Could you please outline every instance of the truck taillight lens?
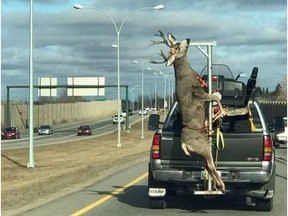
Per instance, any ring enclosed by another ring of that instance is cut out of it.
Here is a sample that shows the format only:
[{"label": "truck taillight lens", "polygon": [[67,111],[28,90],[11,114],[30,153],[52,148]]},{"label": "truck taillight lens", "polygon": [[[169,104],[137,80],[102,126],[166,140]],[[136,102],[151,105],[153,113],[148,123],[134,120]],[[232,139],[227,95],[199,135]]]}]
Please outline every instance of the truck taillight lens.
[{"label": "truck taillight lens", "polygon": [[273,144],[272,140],[270,136],[264,136],[264,151],[263,160],[266,161],[270,161],[272,160]]},{"label": "truck taillight lens", "polygon": [[161,138],[160,134],[156,134],[158,133],[154,134],[152,145],[151,152],[152,154],[152,158],[155,159],[160,159],[160,146]]},{"label": "truck taillight lens", "polygon": [[212,81],[217,81],[218,80],[218,76],[214,75],[212,77]]}]

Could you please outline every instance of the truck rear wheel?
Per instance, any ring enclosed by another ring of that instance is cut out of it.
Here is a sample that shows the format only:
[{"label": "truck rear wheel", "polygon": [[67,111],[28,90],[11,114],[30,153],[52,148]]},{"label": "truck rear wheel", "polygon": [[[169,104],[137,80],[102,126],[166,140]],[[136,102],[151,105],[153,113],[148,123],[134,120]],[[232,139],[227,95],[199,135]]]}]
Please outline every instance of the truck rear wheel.
[{"label": "truck rear wheel", "polygon": [[267,199],[267,200],[259,198],[257,199],[256,200],[256,209],[259,211],[271,211],[273,208],[273,198],[271,199]]},{"label": "truck rear wheel", "polygon": [[[166,198],[165,196],[163,197],[149,197],[149,204],[151,209],[165,209],[167,206]],[[150,163],[148,166],[149,167],[148,182],[148,189],[151,188],[156,187],[165,188],[161,182],[156,181],[153,177],[150,167]]]},{"label": "truck rear wheel", "polygon": [[154,198],[150,197],[149,204],[150,204],[150,208],[155,209],[165,209],[167,207],[167,203],[165,198]]}]

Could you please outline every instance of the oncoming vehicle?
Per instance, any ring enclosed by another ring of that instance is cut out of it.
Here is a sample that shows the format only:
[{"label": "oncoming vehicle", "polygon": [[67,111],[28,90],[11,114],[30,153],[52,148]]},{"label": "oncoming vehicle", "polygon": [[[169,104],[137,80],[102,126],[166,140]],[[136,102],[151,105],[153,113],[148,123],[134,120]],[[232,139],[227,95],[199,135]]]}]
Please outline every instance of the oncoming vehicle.
[{"label": "oncoming vehicle", "polygon": [[41,125],[38,129],[38,135],[43,135],[44,134],[49,135],[53,134],[53,129],[51,125]]},{"label": "oncoming vehicle", "polygon": [[92,135],[92,129],[90,125],[81,125],[78,129],[78,136],[85,135]]},{"label": "oncoming vehicle", "polygon": [[124,123],[124,119],[123,115],[119,115],[121,116],[119,118],[117,114],[116,113],[113,117],[112,115],[112,120],[113,124],[119,123],[118,122],[119,120],[121,124]]},{"label": "oncoming vehicle", "polygon": [[5,128],[3,132],[2,130],[1,137],[1,139],[20,139],[20,130],[19,132],[18,128],[14,127],[7,127],[9,128]]},{"label": "oncoming vehicle", "polygon": [[139,115],[142,115],[143,112],[143,115],[147,115],[147,111],[148,110],[144,109],[139,111]]},{"label": "oncoming vehicle", "polygon": [[121,113],[122,116],[125,117],[126,117],[127,113],[126,115],[126,110],[123,110]]}]

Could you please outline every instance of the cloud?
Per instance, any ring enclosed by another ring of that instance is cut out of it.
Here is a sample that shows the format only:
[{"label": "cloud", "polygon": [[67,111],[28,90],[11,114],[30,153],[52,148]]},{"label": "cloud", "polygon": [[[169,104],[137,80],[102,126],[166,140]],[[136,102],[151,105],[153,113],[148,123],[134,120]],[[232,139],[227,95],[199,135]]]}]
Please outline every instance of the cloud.
[{"label": "cloud", "polygon": [[[166,8],[162,11],[142,10],[128,17],[121,30],[120,39],[120,50],[121,82],[131,85],[140,84],[141,80],[141,64],[136,65],[132,63],[133,60],[142,58],[144,63],[144,69],[149,66],[148,59],[159,59],[158,53],[160,48],[165,52],[169,52],[165,46],[155,46],[147,48],[152,39],[158,39],[153,35],[159,30],[166,32],[172,32],[178,40],[189,38],[193,41],[217,41],[217,45],[213,50],[213,62],[228,64],[235,73],[244,71],[249,73],[255,65],[259,67],[259,76],[257,85],[263,86],[273,90],[287,72],[287,25],[286,2],[282,1],[239,1],[233,0],[229,1],[219,0],[210,1],[206,0],[156,1],[137,1],[127,0],[121,1],[85,0],[84,4],[102,9],[111,15],[118,27],[127,15],[135,9],[160,4],[164,4]],[[36,84],[38,77],[60,77],[65,83],[65,77],[72,76],[106,76],[107,83],[115,85],[117,76],[117,60],[116,49],[112,48],[112,44],[116,44],[116,32],[111,20],[100,11],[90,10],[76,10],[72,8],[74,1],[37,1],[34,13],[34,78]],[[2,98],[5,97],[5,85],[28,84],[29,64],[29,6],[15,11],[8,6],[13,4],[4,0],[2,18]],[[207,60],[197,49],[191,48],[188,55],[192,65],[199,73],[205,65]],[[154,83],[153,72],[145,70],[145,81],[149,87]],[[168,68],[161,65],[151,65],[165,71],[173,71],[172,67]],[[28,2],[18,0],[19,5]],[[45,12],[45,6],[50,8]]]}]

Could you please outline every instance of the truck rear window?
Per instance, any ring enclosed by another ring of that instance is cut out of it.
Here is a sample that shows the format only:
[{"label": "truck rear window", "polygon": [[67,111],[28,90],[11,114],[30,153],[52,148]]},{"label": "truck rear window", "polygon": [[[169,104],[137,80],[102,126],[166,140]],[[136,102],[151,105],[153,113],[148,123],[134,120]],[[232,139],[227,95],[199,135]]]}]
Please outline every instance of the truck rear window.
[{"label": "truck rear window", "polygon": [[[253,103],[251,103],[250,106],[251,114],[251,118],[249,114],[238,116],[234,116],[226,117],[222,118],[221,131],[224,133],[249,133],[261,130],[262,132],[262,126],[259,115],[257,109]],[[181,116],[178,104],[177,105],[173,111],[163,129],[166,131],[181,132],[182,128],[183,128],[182,123]],[[216,127],[215,123],[213,127]]]}]

